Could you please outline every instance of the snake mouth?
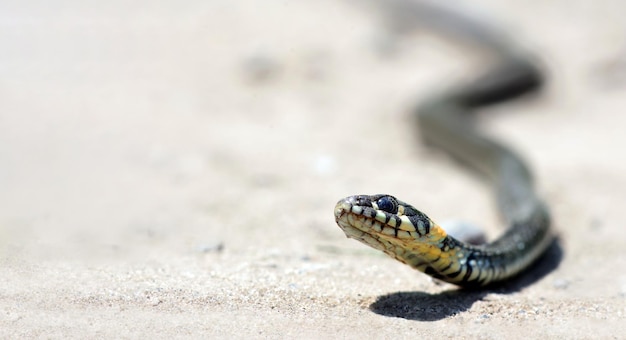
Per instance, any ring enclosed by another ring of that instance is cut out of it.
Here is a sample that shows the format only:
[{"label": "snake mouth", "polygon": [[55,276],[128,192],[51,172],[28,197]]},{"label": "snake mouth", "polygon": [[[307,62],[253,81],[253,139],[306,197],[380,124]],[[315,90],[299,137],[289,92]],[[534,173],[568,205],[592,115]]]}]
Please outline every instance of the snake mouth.
[{"label": "snake mouth", "polygon": [[[347,237],[361,242],[375,249],[386,252],[390,249],[389,242],[395,239],[394,235],[386,235],[382,234],[382,230],[391,230],[391,227],[386,227],[380,222],[371,217],[376,214],[372,207],[363,207],[356,204],[357,200],[355,195],[341,200],[336,205],[334,211],[336,223],[343,231]],[[367,213],[365,208],[368,208]]]}]

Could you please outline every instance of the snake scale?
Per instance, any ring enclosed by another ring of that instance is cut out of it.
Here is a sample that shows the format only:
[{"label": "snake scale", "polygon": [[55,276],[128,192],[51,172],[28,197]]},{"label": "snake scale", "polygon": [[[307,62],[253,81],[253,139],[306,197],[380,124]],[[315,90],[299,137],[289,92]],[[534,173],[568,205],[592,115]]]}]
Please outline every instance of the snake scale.
[{"label": "snake scale", "polygon": [[477,20],[451,11],[404,0],[393,0],[394,13],[404,18],[437,21],[443,16],[456,26],[456,30],[488,47],[498,60],[488,71],[470,82],[446,91],[427,100],[415,110],[420,133],[426,143],[442,149],[488,178],[494,189],[499,210],[508,228],[500,237],[489,243],[473,245],[461,241],[450,235],[429,217],[412,206],[390,195],[354,195],[341,200],[334,206],[335,221],[348,237],[355,239],[435,278],[464,287],[478,287],[498,283],[511,278],[528,268],[544,253],[554,238],[550,225],[550,212],[534,190],[530,169],[516,154],[501,144],[481,134],[472,124],[472,114],[479,108],[510,99],[539,89],[543,82],[542,72],[530,56]]}]

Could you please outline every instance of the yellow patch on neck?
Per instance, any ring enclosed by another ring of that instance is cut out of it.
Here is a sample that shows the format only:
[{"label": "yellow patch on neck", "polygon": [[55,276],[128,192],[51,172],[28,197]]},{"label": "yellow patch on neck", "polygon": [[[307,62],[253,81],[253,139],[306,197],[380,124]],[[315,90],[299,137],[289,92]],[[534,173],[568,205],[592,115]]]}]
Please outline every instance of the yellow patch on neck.
[{"label": "yellow patch on neck", "polygon": [[447,235],[446,231],[438,225],[433,222],[431,226],[429,235],[432,240],[437,241],[443,240]]}]

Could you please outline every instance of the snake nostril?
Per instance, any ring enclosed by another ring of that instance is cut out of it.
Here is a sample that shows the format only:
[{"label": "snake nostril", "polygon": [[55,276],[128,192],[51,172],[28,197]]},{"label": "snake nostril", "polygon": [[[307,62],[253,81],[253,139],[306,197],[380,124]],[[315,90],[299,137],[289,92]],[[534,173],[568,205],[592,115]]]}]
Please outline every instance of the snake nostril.
[{"label": "snake nostril", "polygon": [[372,203],[370,198],[368,197],[370,196],[361,195],[360,196],[356,196],[355,199],[356,205],[360,206],[371,207],[372,207]]}]

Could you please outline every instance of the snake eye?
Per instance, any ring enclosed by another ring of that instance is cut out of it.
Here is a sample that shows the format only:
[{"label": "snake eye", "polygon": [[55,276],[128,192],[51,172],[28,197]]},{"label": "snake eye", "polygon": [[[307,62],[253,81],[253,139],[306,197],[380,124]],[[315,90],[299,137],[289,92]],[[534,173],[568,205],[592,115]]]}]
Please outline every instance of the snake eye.
[{"label": "snake eye", "polygon": [[391,196],[384,196],[377,201],[377,204],[379,209],[389,213],[396,214],[398,210],[398,204],[395,198]]}]

